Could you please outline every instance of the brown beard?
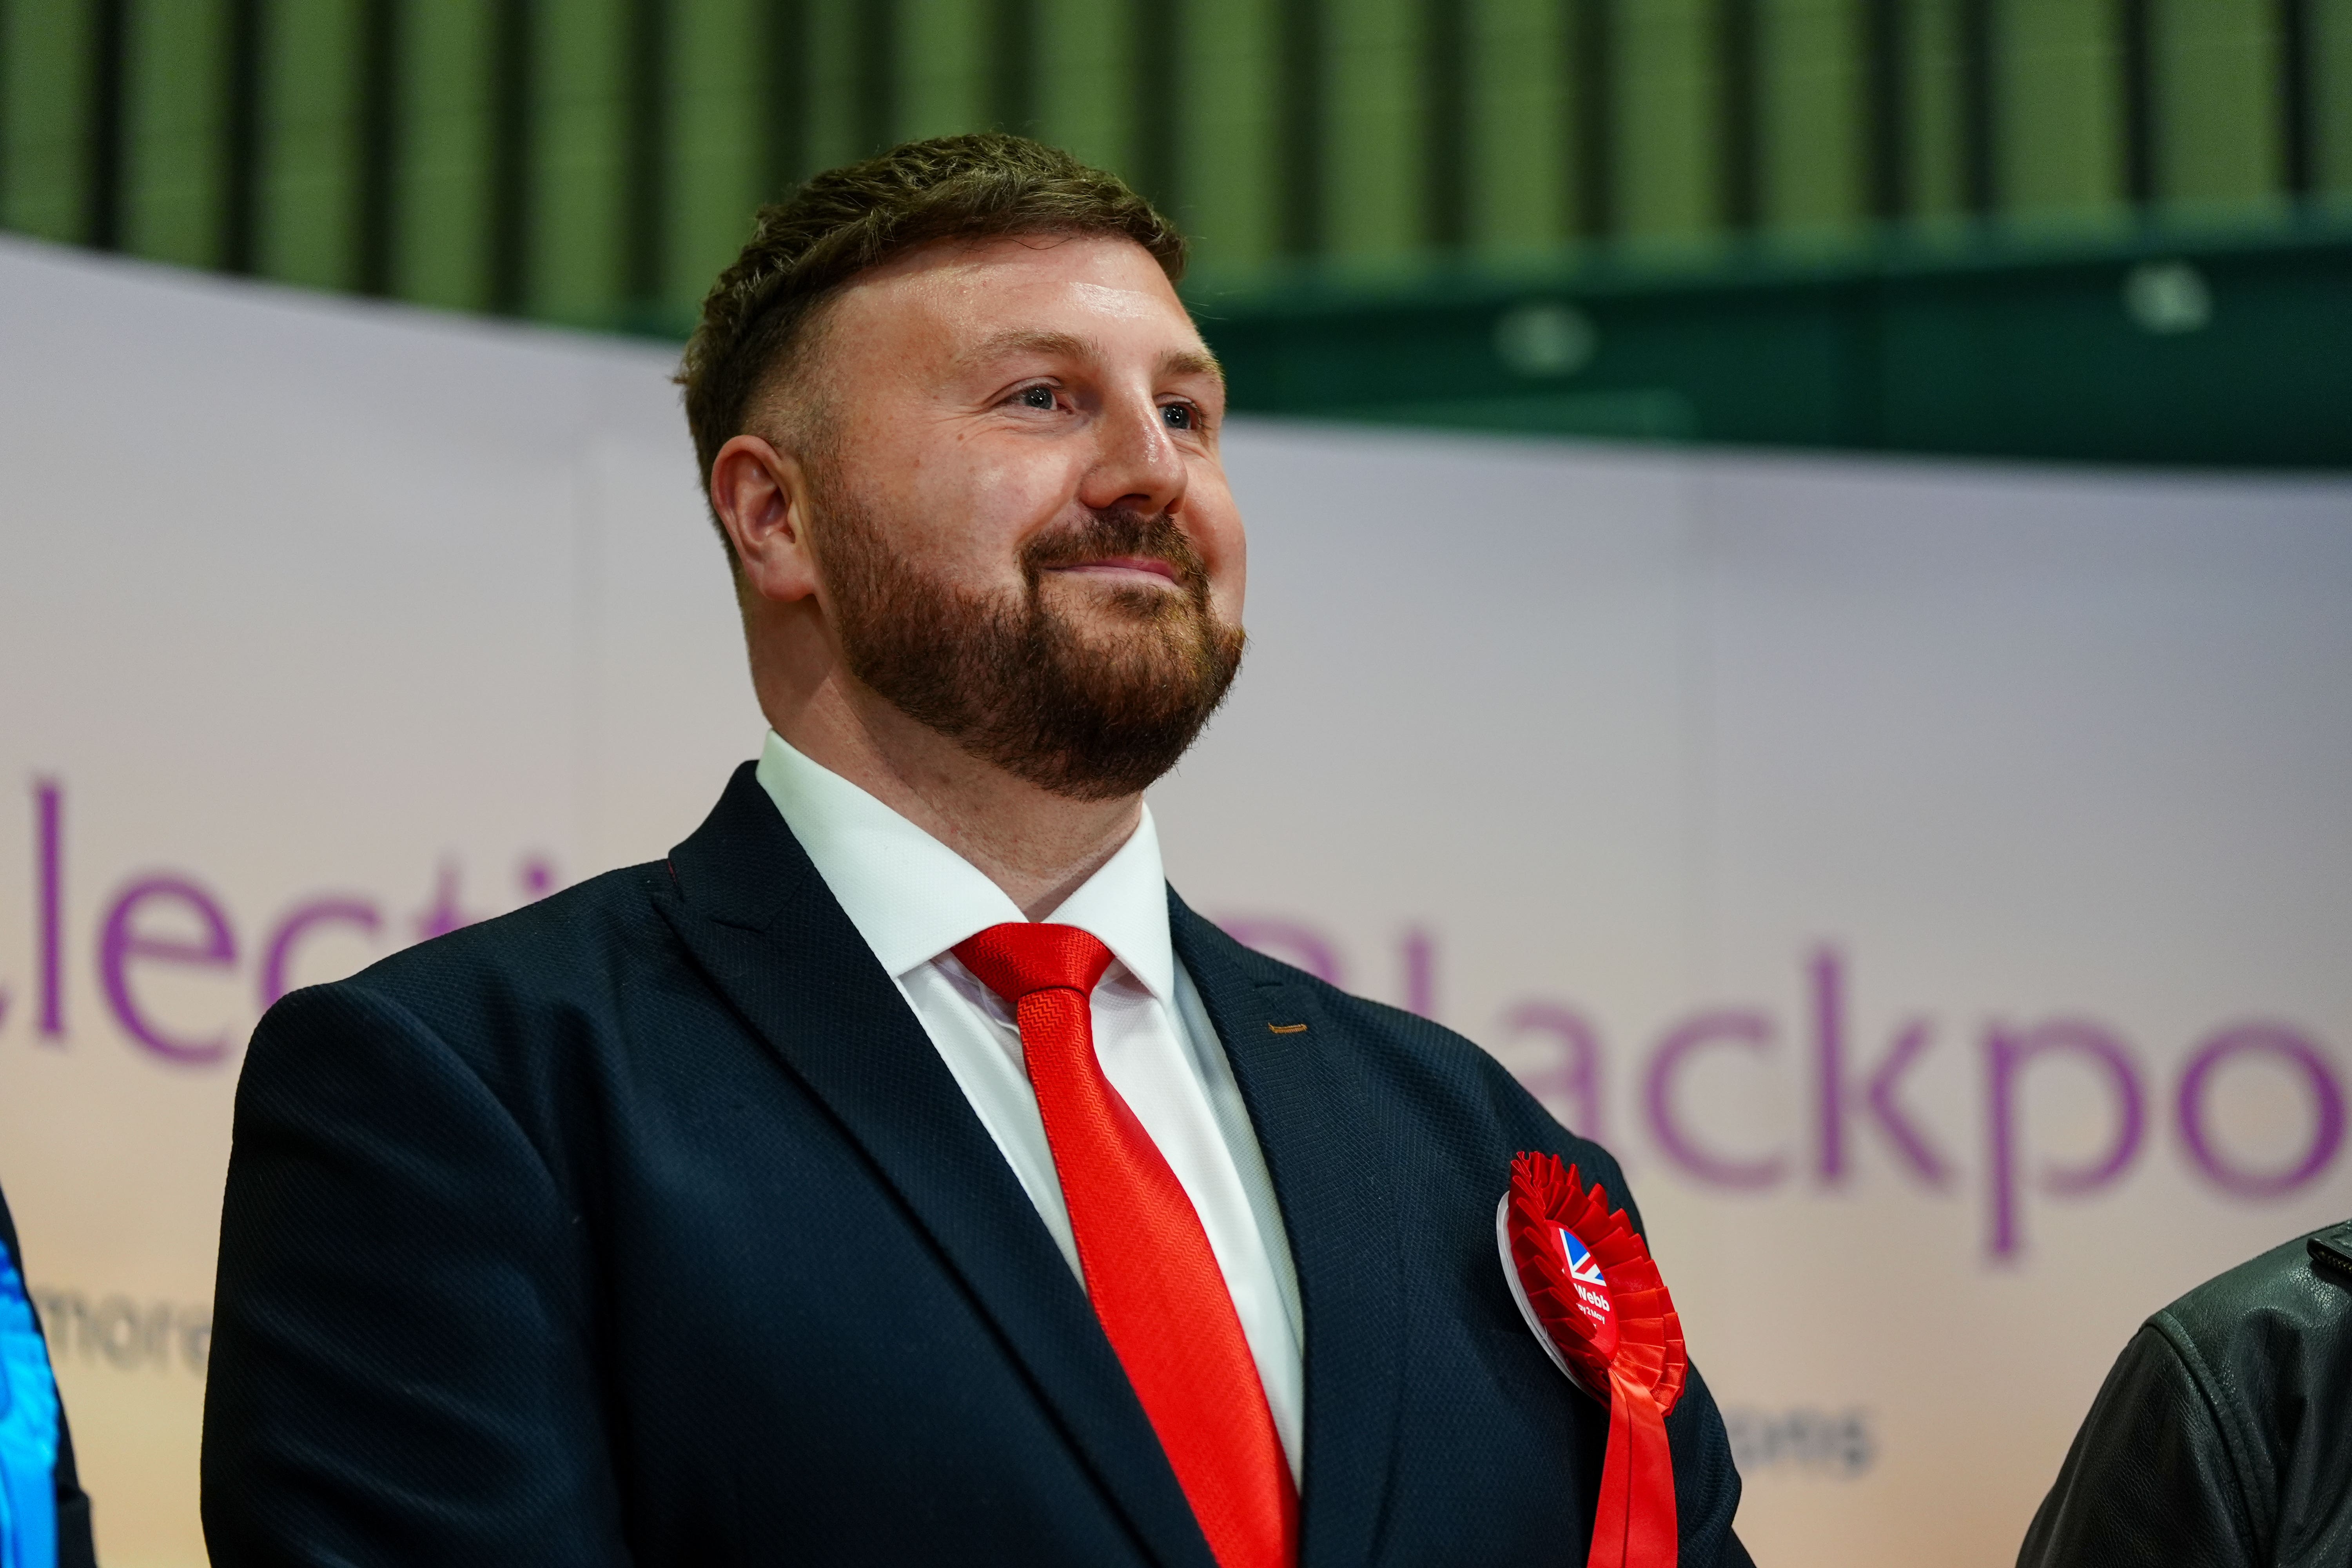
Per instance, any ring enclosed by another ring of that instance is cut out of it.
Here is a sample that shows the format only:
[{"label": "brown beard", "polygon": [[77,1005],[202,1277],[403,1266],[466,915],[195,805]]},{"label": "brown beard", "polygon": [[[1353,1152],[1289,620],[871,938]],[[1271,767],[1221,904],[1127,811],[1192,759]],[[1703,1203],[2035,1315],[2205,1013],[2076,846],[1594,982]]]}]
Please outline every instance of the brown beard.
[{"label": "brown beard", "polygon": [[[1052,793],[1078,801],[1108,800],[1139,792],[1172,768],[1223,700],[1239,667],[1245,634],[1216,617],[1199,552],[1171,518],[1117,507],[1034,538],[1022,552],[1023,591],[1003,595],[972,594],[931,576],[889,548],[869,513],[828,484],[818,552],[850,673],[902,711],[973,755]],[[1119,626],[1108,638],[1091,641],[1046,604],[1039,589],[1052,568],[1116,556],[1155,558],[1173,569],[1179,592],[1129,586],[1109,593],[1108,611]]]}]

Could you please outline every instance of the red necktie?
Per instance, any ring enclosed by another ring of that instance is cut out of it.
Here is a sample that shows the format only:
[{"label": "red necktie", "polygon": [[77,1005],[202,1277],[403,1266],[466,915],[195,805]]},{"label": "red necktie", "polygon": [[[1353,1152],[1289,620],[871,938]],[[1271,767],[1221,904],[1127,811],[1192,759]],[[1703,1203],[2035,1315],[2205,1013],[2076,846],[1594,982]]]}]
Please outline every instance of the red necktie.
[{"label": "red necktie", "polygon": [[1256,1368],[1197,1212],[1156,1145],[1102,1070],[1094,1047],[1090,994],[1113,956],[1097,938],[1075,926],[1019,922],[990,927],[952,950],[976,977],[1015,1008],[1024,1051],[1073,1228],[1087,1289],[1221,1568],[1286,1568],[1296,1561],[1297,1496]]}]

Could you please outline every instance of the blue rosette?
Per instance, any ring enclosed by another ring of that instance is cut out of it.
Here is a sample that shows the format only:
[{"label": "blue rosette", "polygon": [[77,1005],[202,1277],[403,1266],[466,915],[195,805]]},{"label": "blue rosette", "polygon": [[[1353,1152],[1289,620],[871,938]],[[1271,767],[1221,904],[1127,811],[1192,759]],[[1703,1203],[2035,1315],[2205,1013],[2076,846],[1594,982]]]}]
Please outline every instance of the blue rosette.
[{"label": "blue rosette", "polygon": [[0,1248],[0,1568],[57,1568],[55,1470],[58,1447],[59,1405],[44,1342],[21,1278],[4,1248]]}]

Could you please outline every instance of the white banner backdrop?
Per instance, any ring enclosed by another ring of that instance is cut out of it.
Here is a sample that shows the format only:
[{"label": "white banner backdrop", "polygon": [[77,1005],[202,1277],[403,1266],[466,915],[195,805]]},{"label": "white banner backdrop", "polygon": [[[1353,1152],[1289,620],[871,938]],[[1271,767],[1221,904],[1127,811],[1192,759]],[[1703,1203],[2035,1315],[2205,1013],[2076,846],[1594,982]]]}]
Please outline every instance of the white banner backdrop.
[{"label": "white banner backdrop", "polygon": [[[1251,653],[1234,702],[1156,802],[1174,879],[1193,903],[1272,952],[1464,1029],[1623,1158],[1748,1478],[1741,1530],[1764,1563],[1978,1564],[2007,1561],[2105,1368],[2139,1318],[2203,1276],[2352,1207],[2344,1103],[2352,1012],[2352,482],[1701,454],[1252,425],[1229,433],[1230,465],[1252,527]],[[702,520],[666,353],[250,288],[0,242],[0,1180],[18,1215],[112,1568],[200,1563],[195,1461],[221,1173],[241,1042],[269,997],[602,868],[656,856],[692,827],[758,735],[719,552]]]}]

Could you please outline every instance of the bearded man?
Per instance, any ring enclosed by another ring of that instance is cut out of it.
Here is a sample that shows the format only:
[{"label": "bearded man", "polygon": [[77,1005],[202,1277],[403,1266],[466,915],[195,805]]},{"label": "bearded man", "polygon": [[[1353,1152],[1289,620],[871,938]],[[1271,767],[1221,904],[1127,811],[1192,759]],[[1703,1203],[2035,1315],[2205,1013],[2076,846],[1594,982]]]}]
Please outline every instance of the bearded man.
[{"label": "bearded man", "polygon": [[[1169,891],[1142,791],[1178,760],[1226,692],[1243,650],[1244,528],[1218,461],[1224,387],[1176,291],[1182,238],[1118,180],[1034,142],[993,134],[915,143],[818,178],[774,209],[708,299],[680,379],[709,499],[731,559],[766,741],[667,861],[616,872],[279,1002],[257,1031],[237,1096],[206,1410],[203,1508],[215,1564],[1013,1563],[1181,1568],[1580,1561],[1594,1530],[1610,1407],[1572,1389],[1521,1321],[1496,1251],[1496,1205],[1518,1151],[1557,1153],[1623,1203],[1622,1174],[1465,1040],[1241,948]],[[1739,1489],[1715,1405],[1694,1373],[1666,1425],[1682,1563],[1747,1563],[1730,1527]]]}]

